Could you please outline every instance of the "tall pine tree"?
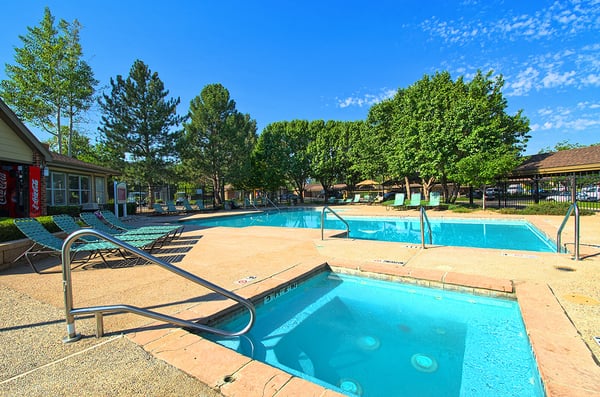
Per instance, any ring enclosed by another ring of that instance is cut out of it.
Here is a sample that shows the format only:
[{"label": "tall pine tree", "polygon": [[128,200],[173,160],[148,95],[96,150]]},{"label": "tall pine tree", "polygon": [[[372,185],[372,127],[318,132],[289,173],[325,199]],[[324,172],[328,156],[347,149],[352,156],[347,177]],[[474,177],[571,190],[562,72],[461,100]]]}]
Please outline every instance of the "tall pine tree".
[{"label": "tall pine tree", "polygon": [[111,166],[124,172],[129,181],[137,181],[147,186],[149,195],[152,201],[152,186],[163,182],[176,153],[176,142],[180,132],[173,128],[179,125],[183,119],[175,112],[180,99],[168,99],[169,91],[164,89],[164,85],[156,72],[152,72],[141,60],[136,60],[131,68],[129,76],[125,79],[120,75],[110,80],[111,90],[110,95],[103,94],[99,102],[102,111],[101,124],[99,131],[103,133],[102,142],[106,150],[110,151],[113,162]]}]

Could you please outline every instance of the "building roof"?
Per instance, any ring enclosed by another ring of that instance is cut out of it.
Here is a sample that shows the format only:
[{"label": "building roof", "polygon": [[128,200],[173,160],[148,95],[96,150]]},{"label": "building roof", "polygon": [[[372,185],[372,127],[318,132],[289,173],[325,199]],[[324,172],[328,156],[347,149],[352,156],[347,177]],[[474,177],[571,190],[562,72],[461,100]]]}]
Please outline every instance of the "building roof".
[{"label": "building roof", "polygon": [[19,119],[6,103],[0,98],[0,117],[15,133],[26,144],[32,149],[40,153],[50,167],[61,168],[70,170],[85,171],[107,175],[121,175],[119,171],[89,163],[83,161],[50,151],[48,145],[41,142],[34,135]]},{"label": "building roof", "polygon": [[20,120],[17,116],[0,97],[0,117],[11,129],[18,136],[32,149],[40,153],[46,161],[51,161],[51,156],[50,152],[33,134]]},{"label": "building roof", "polygon": [[587,147],[533,155],[527,158],[520,166],[516,168],[513,174],[520,175],[551,174],[596,171],[600,171],[600,145]]},{"label": "building roof", "polygon": [[51,152],[52,160],[48,162],[49,167],[56,168],[61,168],[65,169],[82,171],[83,170],[101,174],[110,175],[118,175],[122,174],[119,171],[86,162],[70,157],[55,152]]}]

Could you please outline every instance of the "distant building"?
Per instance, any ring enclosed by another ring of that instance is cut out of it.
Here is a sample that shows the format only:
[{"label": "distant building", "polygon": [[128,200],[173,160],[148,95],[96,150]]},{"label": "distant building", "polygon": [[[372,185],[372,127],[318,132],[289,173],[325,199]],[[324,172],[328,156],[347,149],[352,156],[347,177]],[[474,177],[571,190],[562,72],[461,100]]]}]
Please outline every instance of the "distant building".
[{"label": "distant building", "polygon": [[0,98],[0,216],[11,217],[33,217],[47,214],[47,207],[68,205],[85,206],[93,203],[104,204],[108,201],[108,182],[111,177],[119,175],[117,171],[78,160],[50,151],[46,145],[41,143]]}]

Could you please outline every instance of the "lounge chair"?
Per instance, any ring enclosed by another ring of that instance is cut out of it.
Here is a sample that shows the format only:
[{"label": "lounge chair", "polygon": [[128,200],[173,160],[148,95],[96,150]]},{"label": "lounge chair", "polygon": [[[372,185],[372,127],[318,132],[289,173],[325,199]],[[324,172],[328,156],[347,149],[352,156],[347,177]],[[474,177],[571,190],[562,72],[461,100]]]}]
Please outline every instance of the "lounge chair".
[{"label": "lounge chair", "polygon": [[187,199],[184,199],[182,203],[183,206],[185,211],[188,212],[193,212],[197,211],[197,210],[193,208]]},{"label": "lounge chair", "polygon": [[153,206],[153,208],[155,212],[155,214],[160,215],[167,215],[168,213],[162,206],[162,205],[158,203],[154,203]]},{"label": "lounge chair", "polygon": [[[39,274],[41,273],[31,261],[31,257],[41,254],[46,254],[60,256],[62,253],[63,240],[50,233],[43,225],[33,218],[18,218],[13,220],[16,227],[27,237],[34,243],[29,248],[15,259],[14,262],[24,256],[32,269]],[[111,243],[107,242],[87,242],[80,244],[75,243],[71,247],[72,260],[79,252],[84,252],[88,254],[87,258],[81,262],[85,263],[98,254],[104,263],[108,266],[102,252],[108,253],[117,249],[117,247]]]},{"label": "lounge chair", "polygon": [[109,234],[126,242],[137,241],[146,241],[145,245],[150,252],[157,246],[160,246],[168,240],[173,238],[171,230],[156,230],[152,227],[142,227],[124,231],[112,228],[97,217],[95,213],[81,213],[80,218],[88,225],[94,229]]},{"label": "lounge chair", "polygon": [[411,196],[409,204],[407,206],[410,208],[419,208],[421,205],[421,194],[420,192],[418,193],[412,193]]},{"label": "lounge chair", "polygon": [[436,208],[440,206],[440,193],[438,192],[431,192],[429,201],[426,205],[427,208]]},{"label": "lounge chair", "polygon": [[361,197],[360,193],[356,193],[358,194],[355,194],[354,198],[351,202],[352,204],[359,203],[360,201],[360,197]]},{"label": "lounge chair", "polygon": [[404,207],[405,195],[404,193],[396,193],[395,196],[393,204],[392,203],[389,207],[394,209],[398,209]]},{"label": "lounge chair", "polygon": [[184,211],[179,210],[173,202],[174,201],[167,201],[167,211],[168,213],[177,214]]},{"label": "lounge chair", "polygon": [[120,220],[115,214],[110,211],[99,211],[100,217],[112,228],[117,230],[126,231],[130,231],[134,230],[141,231],[147,231],[150,233],[156,232],[157,233],[172,233],[174,238],[181,234],[184,228],[183,226],[154,225],[148,226],[136,227],[128,225]]}]

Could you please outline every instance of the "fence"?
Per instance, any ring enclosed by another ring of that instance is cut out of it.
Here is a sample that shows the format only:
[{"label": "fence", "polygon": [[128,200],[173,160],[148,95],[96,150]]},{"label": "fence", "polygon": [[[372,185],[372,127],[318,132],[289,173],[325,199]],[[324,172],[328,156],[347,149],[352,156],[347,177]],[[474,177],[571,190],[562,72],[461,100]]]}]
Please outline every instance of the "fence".
[{"label": "fence", "polygon": [[487,204],[502,208],[511,207],[518,208],[541,202],[571,202],[576,199],[580,208],[596,211],[600,211],[600,173],[592,173],[583,175],[569,175],[502,181],[480,193],[486,195]]}]

